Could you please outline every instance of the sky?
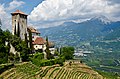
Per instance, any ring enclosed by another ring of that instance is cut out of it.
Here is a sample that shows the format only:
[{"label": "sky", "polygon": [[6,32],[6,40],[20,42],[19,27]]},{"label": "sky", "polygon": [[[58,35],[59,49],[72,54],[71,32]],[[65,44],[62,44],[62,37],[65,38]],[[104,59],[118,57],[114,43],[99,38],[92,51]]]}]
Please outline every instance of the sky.
[{"label": "sky", "polygon": [[28,14],[28,26],[32,26],[38,29],[40,28],[44,28],[56,26],[62,24],[62,23],[71,21],[76,22],[81,22],[89,19],[96,16],[105,16],[109,19],[113,21],[120,21],[120,0],[0,0],[0,18],[2,22],[2,29],[7,29],[11,30],[12,29],[11,20],[12,18],[10,13],[11,13],[17,10],[18,9],[27,14]]}]

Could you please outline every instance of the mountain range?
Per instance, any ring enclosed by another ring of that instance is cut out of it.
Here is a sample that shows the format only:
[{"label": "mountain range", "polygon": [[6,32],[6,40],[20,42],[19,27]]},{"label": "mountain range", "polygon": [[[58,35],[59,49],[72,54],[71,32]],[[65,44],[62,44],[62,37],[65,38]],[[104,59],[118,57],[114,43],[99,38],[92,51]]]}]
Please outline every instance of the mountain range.
[{"label": "mountain range", "polygon": [[99,17],[95,17],[90,19],[83,22],[77,23],[70,21],[72,22],[66,22],[60,25],[55,27],[45,28],[39,29],[43,37],[48,36],[49,38],[49,40],[51,40],[55,42],[57,46],[66,46],[66,45],[78,47],[80,46],[81,42],[87,42],[85,41],[89,42],[88,41],[90,42],[95,41],[93,42],[97,41],[110,40],[119,40],[120,38],[120,21],[111,21],[107,18],[105,16],[101,16]]}]

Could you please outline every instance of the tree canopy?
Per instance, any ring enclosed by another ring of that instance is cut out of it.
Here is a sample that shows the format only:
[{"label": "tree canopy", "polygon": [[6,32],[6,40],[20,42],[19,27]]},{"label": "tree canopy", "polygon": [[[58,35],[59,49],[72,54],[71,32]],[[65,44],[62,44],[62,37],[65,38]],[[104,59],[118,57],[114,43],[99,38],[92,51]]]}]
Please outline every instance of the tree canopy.
[{"label": "tree canopy", "polygon": [[6,31],[2,31],[1,27],[0,29],[0,64],[3,63],[7,63],[9,51],[9,45],[7,46],[6,47],[5,42],[9,36],[6,35],[10,32]]},{"label": "tree canopy", "polygon": [[74,51],[74,47],[62,47],[61,50],[61,56],[62,56],[66,57],[64,58],[68,60],[70,59],[73,59],[74,55],[73,57]]},{"label": "tree canopy", "polygon": [[[14,45],[12,46],[16,48],[14,49],[18,52],[20,52],[20,56],[22,59],[22,61],[24,61],[28,60],[28,53],[30,52],[30,48],[27,47],[27,45],[26,41],[21,40],[18,36],[14,35],[11,34],[9,30],[3,31],[0,27],[0,64],[3,63],[7,63],[8,61],[9,56],[11,55],[9,49],[10,51],[10,44]],[[13,57],[18,56],[16,55],[14,56],[10,56]]]}]

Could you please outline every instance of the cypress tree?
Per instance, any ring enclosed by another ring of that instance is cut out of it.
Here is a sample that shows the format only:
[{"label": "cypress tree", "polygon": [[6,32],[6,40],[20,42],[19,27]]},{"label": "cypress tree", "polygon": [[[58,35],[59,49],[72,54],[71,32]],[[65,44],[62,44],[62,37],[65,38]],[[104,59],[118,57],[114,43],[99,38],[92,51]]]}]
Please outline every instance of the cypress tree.
[{"label": "cypress tree", "polygon": [[47,58],[48,59],[52,59],[53,57],[51,53],[50,54],[49,45],[48,37],[46,37],[46,51],[45,49],[47,56],[46,54]]},{"label": "cypress tree", "polygon": [[33,49],[32,40],[32,34],[30,30],[28,28],[29,36],[29,41],[30,47],[30,51],[31,53]]}]

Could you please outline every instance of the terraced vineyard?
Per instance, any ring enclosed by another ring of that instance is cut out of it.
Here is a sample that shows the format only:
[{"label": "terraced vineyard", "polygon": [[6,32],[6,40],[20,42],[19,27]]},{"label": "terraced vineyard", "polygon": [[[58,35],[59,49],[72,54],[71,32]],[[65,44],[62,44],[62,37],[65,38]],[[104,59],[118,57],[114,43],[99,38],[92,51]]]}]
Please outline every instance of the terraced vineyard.
[{"label": "terraced vineyard", "polygon": [[0,75],[0,79],[103,79],[103,77],[97,73],[97,72],[93,70],[89,67],[84,64],[76,63],[72,63],[71,65],[67,64],[65,64],[65,65],[61,67],[57,65],[52,66],[38,67],[36,65],[29,63],[25,63],[21,65],[16,65],[15,67],[8,70],[4,72]]}]

